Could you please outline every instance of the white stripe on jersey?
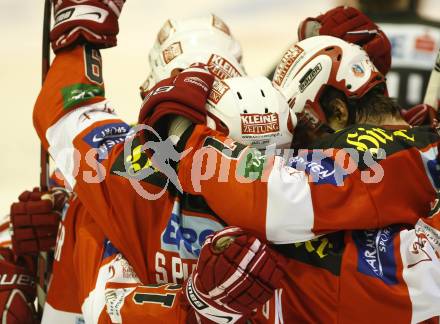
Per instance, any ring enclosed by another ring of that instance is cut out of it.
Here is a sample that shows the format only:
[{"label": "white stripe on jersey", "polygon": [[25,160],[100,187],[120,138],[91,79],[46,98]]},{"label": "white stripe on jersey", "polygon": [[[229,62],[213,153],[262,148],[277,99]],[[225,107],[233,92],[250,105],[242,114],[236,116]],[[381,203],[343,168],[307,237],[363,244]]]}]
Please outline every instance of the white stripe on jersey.
[{"label": "white stripe on jersey", "polygon": [[74,139],[82,132],[97,122],[107,120],[114,120],[118,117],[110,112],[108,100],[75,109],[61,118],[47,130],[46,137],[49,144],[49,153],[55,161],[55,163],[72,189],[76,183],[75,176],[75,149],[73,145]]},{"label": "white stripe on jersey", "polygon": [[[440,232],[429,226],[420,219],[413,230],[404,230],[400,232],[400,250],[403,266],[403,278],[408,288],[409,295],[412,305],[412,318],[411,323],[418,323],[436,316],[440,315],[440,279],[440,261],[436,255],[435,250],[440,251]],[[430,239],[435,236],[438,238]]]},{"label": "white stripe on jersey", "polygon": [[276,244],[283,244],[307,241],[316,237],[312,232],[314,216],[310,187],[308,181],[308,176],[303,172],[285,165],[285,160],[278,156],[275,158],[274,165],[268,180],[268,192],[266,212],[266,231],[268,240]]},{"label": "white stripe on jersey", "polygon": [[42,319],[40,324],[51,324],[55,323],[72,324],[80,324],[84,323],[84,319],[82,314],[67,312],[58,310],[54,308],[46,302],[44,306],[44,310]]}]

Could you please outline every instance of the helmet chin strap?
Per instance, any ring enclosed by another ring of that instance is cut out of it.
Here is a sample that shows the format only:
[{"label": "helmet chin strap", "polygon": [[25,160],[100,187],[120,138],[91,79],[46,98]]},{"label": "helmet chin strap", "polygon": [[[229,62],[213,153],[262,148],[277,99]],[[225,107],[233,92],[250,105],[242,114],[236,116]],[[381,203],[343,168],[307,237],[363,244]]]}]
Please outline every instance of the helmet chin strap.
[{"label": "helmet chin strap", "polygon": [[[169,131],[168,132],[168,136],[174,135],[171,139],[174,144],[177,144],[178,141],[182,135],[192,124],[190,120],[184,117],[180,116],[175,116],[170,123]],[[173,140],[176,139],[178,140]]]}]

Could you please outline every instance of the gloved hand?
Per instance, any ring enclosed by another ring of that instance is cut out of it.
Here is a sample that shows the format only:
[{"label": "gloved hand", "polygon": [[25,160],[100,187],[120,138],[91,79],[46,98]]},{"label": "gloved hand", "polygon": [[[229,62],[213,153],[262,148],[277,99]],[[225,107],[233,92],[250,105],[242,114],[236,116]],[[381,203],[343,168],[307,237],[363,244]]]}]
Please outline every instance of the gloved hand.
[{"label": "gloved hand", "polygon": [[433,119],[437,117],[437,113],[432,106],[425,104],[419,104],[409,109],[402,109],[401,114],[404,120],[409,124],[413,126],[428,125],[432,124]]},{"label": "gloved hand", "polygon": [[276,254],[265,244],[252,235],[237,227],[228,227],[212,235],[208,236],[202,248],[196,268],[186,283],[185,293],[188,301],[191,305],[201,316],[218,323],[234,323],[243,316],[249,316],[253,310],[262,305],[271,298],[276,288],[280,286],[280,281],[283,277],[282,264],[284,260],[282,256]]},{"label": "gloved hand", "polygon": [[368,54],[370,58],[379,71],[384,75],[389,71],[391,64],[391,45],[389,40],[383,32],[371,19],[361,12],[353,7],[339,6],[321,15],[314,18],[310,17],[301,22],[298,28],[298,39],[302,40],[313,36],[326,35],[337,37],[351,43],[354,43],[362,47]]},{"label": "gloved hand", "polygon": [[164,116],[175,115],[182,116],[197,124],[206,122],[206,116],[207,114],[205,105],[211,89],[215,77],[210,73],[204,64],[197,63],[182,71],[176,76],[163,80],[146,93],[138,119],[138,123],[149,125],[157,130],[155,126]]},{"label": "gloved hand", "polygon": [[12,244],[13,250],[16,255],[21,255],[31,253],[36,253],[49,250],[55,246],[58,228],[61,217],[61,212],[69,197],[66,191],[62,188],[53,188],[50,192],[46,193],[41,192],[37,187],[32,192],[28,191],[23,192],[19,197],[19,202],[11,204],[10,221],[12,228]]},{"label": "gloved hand", "polygon": [[125,0],[87,0],[79,2],[72,0],[54,0],[54,12],[55,22],[50,34],[50,38],[54,52],[70,46],[78,42],[87,42],[93,44],[97,48],[104,48],[116,46],[117,41],[116,37],[119,31],[118,18],[122,10]]},{"label": "gloved hand", "polygon": [[27,268],[34,268],[35,264],[30,265],[20,264],[10,249],[0,248],[0,317],[3,323],[12,323],[16,324],[27,323],[36,323],[35,317],[36,313],[33,303],[35,299],[34,269]]}]

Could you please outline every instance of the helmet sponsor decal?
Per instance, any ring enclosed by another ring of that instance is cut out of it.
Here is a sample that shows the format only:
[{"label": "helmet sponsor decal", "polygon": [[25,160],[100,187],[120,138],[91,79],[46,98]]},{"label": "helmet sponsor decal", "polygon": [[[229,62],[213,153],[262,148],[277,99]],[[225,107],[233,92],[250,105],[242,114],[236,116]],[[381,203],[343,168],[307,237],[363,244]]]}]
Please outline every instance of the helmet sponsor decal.
[{"label": "helmet sponsor decal", "polygon": [[361,63],[359,64],[354,64],[351,69],[354,75],[354,76],[359,77],[363,77],[365,74],[365,72],[363,68]]},{"label": "helmet sponsor decal", "polygon": [[183,53],[180,41],[172,44],[162,51],[164,61],[166,64],[170,63],[172,60]]},{"label": "helmet sponsor decal", "polygon": [[279,132],[280,129],[279,124],[279,118],[277,113],[266,113],[264,114],[240,114],[241,120],[241,128],[242,134],[248,134],[255,135],[272,133]]},{"label": "helmet sponsor decal", "polygon": [[318,63],[315,67],[308,70],[305,75],[301,78],[299,86],[300,92],[304,92],[304,91],[311,83],[322,70],[322,66],[321,63]]},{"label": "helmet sponsor decal", "polygon": [[158,33],[157,38],[157,40],[161,46],[167,39],[168,39],[172,31],[174,31],[174,28],[170,20],[167,20],[161,29]]},{"label": "helmet sponsor decal", "polygon": [[212,15],[212,25],[213,27],[218,29],[228,35],[231,35],[229,28],[222,19],[221,19],[215,15]]},{"label": "helmet sponsor decal", "polygon": [[237,77],[241,76],[241,73],[235,68],[233,64],[232,64],[222,56],[216,54],[212,54],[207,63],[208,66],[208,70],[218,78],[222,80],[228,78]]},{"label": "helmet sponsor decal", "polygon": [[297,60],[298,58],[304,51],[302,48],[296,45],[292,45],[286,52],[277,67],[273,78],[273,81],[276,85],[281,86],[288,72],[292,67]]},{"label": "helmet sponsor decal", "polygon": [[217,105],[223,96],[230,88],[227,84],[220,80],[216,78],[215,77],[213,84],[208,100]]}]

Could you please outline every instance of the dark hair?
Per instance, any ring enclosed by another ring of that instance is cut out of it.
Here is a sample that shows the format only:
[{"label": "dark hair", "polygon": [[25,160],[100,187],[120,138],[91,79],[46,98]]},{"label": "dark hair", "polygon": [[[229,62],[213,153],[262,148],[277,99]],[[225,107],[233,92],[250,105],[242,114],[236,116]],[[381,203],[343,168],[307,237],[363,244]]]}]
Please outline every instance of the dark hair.
[{"label": "dark hair", "polygon": [[360,98],[347,98],[344,93],[330,86],[325,89],[320,99],[320,104],[327,118],[331,118],[334,113],[332,106],[332,100],[339,99],[346,103],[349,111],[349,118],[348,123],[353,124],[360,121],[370,120],[374,120],[380,123],[385,118],[391,116],[399,116],[400,108],[395,100],[389,97],[384,94],[384,84],[378,84],[363,96]]}]

